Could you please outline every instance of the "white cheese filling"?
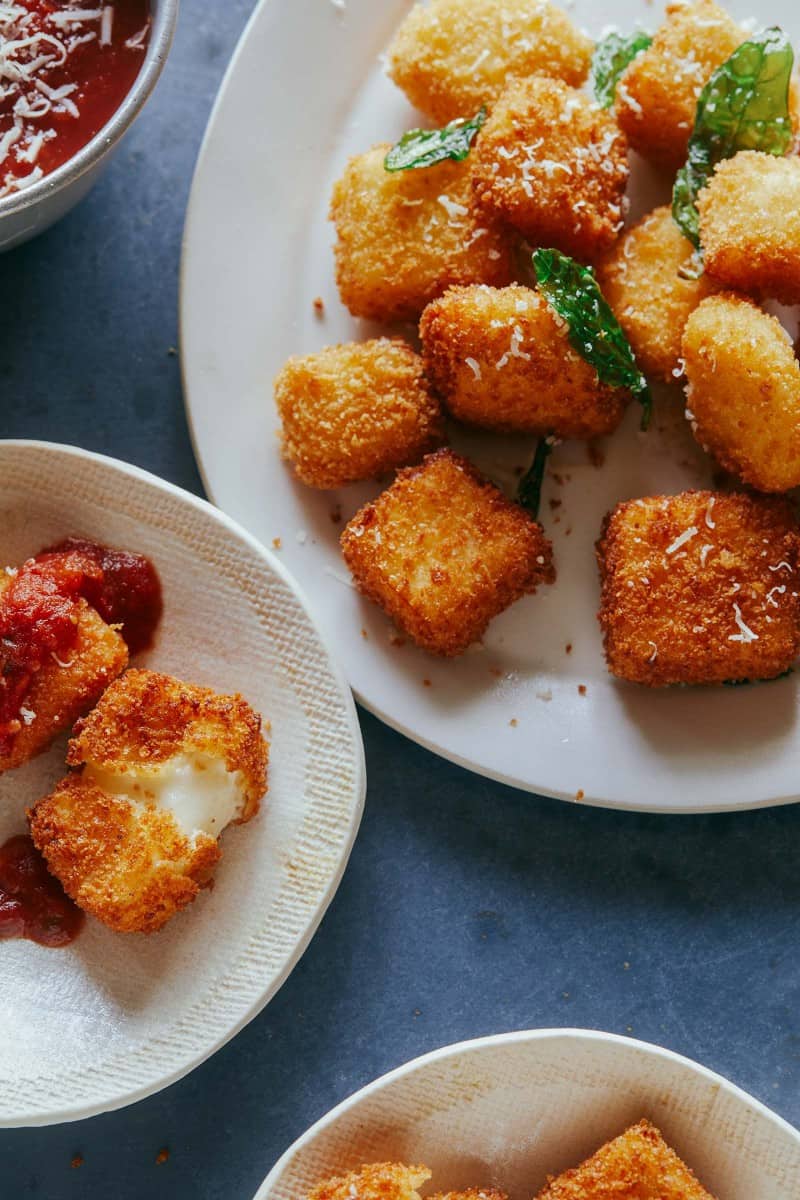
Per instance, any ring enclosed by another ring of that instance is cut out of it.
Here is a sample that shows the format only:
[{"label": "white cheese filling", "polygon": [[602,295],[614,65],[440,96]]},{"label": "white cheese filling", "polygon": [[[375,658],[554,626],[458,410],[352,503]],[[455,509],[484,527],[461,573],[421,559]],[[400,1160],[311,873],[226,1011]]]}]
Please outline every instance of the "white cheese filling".
[{"label": "white cheese filling", "polygon": [[201,832],[217,838],[228,824],[242,815],[246,802],[244,778],[241,771],[230,772],[223,759],[196,752],[177,755],[155,767],[130,768],[123,773],[113,772],[91,763],[86,764],[84,778],[109,794],[127,799],[135,806],[154,806],[171,814],[181,832],[190,840]]}]

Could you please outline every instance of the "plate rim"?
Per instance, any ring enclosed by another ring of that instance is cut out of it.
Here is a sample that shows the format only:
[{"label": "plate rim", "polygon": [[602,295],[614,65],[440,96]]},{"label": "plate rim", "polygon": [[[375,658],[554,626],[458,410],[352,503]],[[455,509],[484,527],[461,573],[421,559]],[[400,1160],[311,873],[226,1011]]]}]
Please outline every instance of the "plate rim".
[{"label": "plate rim", "polygon": [[519,1030],[467,1039],[440,1047],[414,1058],[376,1078],[346,1097],[315,1122],[288,1147],[276,1162],[251,1200],[269,1200],[270,1194],[293,1159],[310,1142],[361,1101],[434,1062],[504,1044],[525,1044],[566,1038],[582,1042],[594,1042],[622,1046],[679,1065],[706,1080],[738,1101],[743,1101],[762,1117],[773,1123],[795,1141],[800,1149],[800,1131],[768,1106],[725,1077],[693,1059],[655,1043],[601,1030],[576,1027],[547,1027]]},{"label": "plate rim", "polygon": [[215,1054],[265,1009],[286,981],[306,951],[339,887],[350,858],[364,812],[367,785],[366,764],[362,734],[352,693],[339,662],[302,589],[288,570],[257,538],[216,505],[134,464],[74,445],[37,439],[10,438],[0,440],[0,454],[6,449],[39,449],[72,459],[95,461],[165,492],[223,525],[227,531],[243,539],[289,589],[306,615],[326,655],[331,673],[343,700],[354,753],[355,776],[351,810],[340,860],[293,951],[280,971],[227,1032],[158,1081],[132,1088],[111,1101],[102,1100],[19,1117],[0,1117],[0,1129],[42,1127],[81,1120],[121,1109],[160,1092],[188,1075]]},{"label": "plate rim", "polygon": [[[702,799],[702,787],[696,790],[697,797],[677,808],[667,800],[646,801],[637,797],[582,795],[579,800],[574,790],[553,785],[538,784],[450,749],[435,737],[427,737],[424,730],[412,727],[407,720],[394,715],[378,697],[373,698],[348,679],[348,683],[359,705],[391,729],[438,757],[472,774],[531,795],[588,807],[620,812],[663,815],[678,817],[733,812],[748,812],[800,803],[800,792],[745,800],[732,804],[723,799],[709,802]],[[201,180],[215,135],[220,114],[254,29],[263,20],[269,20],[274,10],[279,10],[282,0],[258,0],[243,29],[222,79],[209,115],[192,177],[183,230],[179,278],[179,340],[183,406],[196,463],[206,494],[213,503],[223,510],[211,480],[209,468],[195,421],[195,409],[191,401],[190,368],[185,347],[190,323],[188,274],[194,224],[197,219]],[[639,797],[647,794],[641,788]]]}]

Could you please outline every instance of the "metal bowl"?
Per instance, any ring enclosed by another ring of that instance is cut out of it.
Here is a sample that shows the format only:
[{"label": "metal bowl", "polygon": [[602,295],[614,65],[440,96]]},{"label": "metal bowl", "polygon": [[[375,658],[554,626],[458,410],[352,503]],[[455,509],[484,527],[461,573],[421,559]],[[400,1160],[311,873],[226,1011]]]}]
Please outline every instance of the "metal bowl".
[{"label": "metal bowl", "polygon": [[69,160],[34,184],[22,191],[0,199],[0,251],[9,249],[39,234],[62,217],[85,196],[108,161],[110,156],[152,92],[165,64],[172,41],[178,16],[179,0],[151,0],[152,26],[149,42],[141,69],[131,89],[109,121],[92,139]]}]

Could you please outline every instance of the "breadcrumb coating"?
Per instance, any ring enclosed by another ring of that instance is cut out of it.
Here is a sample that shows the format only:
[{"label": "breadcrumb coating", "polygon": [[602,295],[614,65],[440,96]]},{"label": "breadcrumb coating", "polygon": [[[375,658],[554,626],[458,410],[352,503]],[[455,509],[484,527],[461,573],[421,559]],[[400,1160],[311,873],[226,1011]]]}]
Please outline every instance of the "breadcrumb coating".
[{"label": "breadcrumb coating", "polygon": [[593,261],[613,244],[623,226],[624,196],[629,174],[626,140],[612,112],[600,109],[588,96],[555,79],[533,77],[512,82],[502,93],[477,138],[469,159],[475,196],[487,217],[508,223],[535,245],[552,246],[583,261]]},{"label": "breadcrumb coating", "polygon": [[764,297],[774,297],[789,306],[800,302],[800,161],[797,157],[781,158],[755,151],[745,151],[719,163],[707,186],[699,194],[697,204],[700,220],[700,235],[707,272],[725,286]]},{"label": "breadcrumb coating", "polygon": [[553,582],[552,549],[541,528],[523,508],[510,502],[466,460],[448,450],[441,450],[427,457],[421,466],[401,470],[394,484],[375,501],[364,506],[348,524],[341,537],[343,555],[360,591],[382,607],[402,631],[431,654],[455,657],[480,638],[491,620],[521,596],[535,591],[540,584]]},{"label": "breadcrumb coating", "polygon": [[28,812],[32,836],[52,872],[76,904],[118,932],[154,932],[191,902],[208,882],[221,853],[216,838],[204,830],[184,831],[170,810],[160,807],[148,789],[158,777],[158,768],[187,757],[205,772],[220,762],[234,779],[240,807],[233,819],[238,824],[252,819],[266,790],[268,747],[261,733],[261,719],[240,696],[226,696],[149,670],[131,670],[113,684],[90,715],[77,723],[66,762],[77,769]]},{"label": "breadcrumb coating", "polygon": [[693,247],[683,235],[674,220],[669,205],[654,210],[625,232],[611,251],[598,265],[597,276],[602,292],[615,314],[634,351],[637,361],[645,374],[672,382],[682,374],[681,349],[682,336],[688,318],[701,301],[718,288],[706,272],[697,279],[683,277],[693,258]]},{"label": "breadcrumb coating", "polygon": [[333,488],[372,478],[417,461],[445,440],[441,407],[426,385],[421,358],[401,339],[380,338],[362,343],[329,347],[309,356],[290,358],[275,380],[275,399],[282,422],[282,451],[303,483],[318,488]]},{"label": "breadcrumb coating", "polygon": [[713,0],[681,0],[667,5],[665,21],[657,31],[650,47],[634,59],[624,72],[617,87],[615,106],[619,121],[632,147],[646,159],[667,170],[676,171],[686,161],[688,144],[694,125],[698,98],[710,76],[746,38],[745,31]]},{"label": "breadcrumb coating", "polygon": [[593,48],[591,40],[577,28],[564,11],[545,0],[439,0],[432,0],[429,6],[415,5],[399,28],[389,50],[389,74],[416,108],[440,124],[476,113],[482,105],[491,107],[508,81],[536,74],[557,77],[578,88],[587,77]]},{"label": "breadcrumb coating", "polygon": [[408,1166],[398,1163],[363,1164],[360,1169],[324,1180],[311,1191],[307,1200],[419,1200],[418,1190],[432,1175],[426,1166]]},{"label": "breadcrumb coating", "polygon": [[425,371],[452,416],[471,425],[495,431],[552,434],[565,438],[589,438],[613,432],[622,418],[631,393],[601,384],[595,370],[571,347],[564,326],[541,293],[520,285],[495,290],[481,285],[451,289],[425,309],[420,325]]},{"label": "breadcrumb coating", "polygon": [[647,1121],[642,1120],[602,1147],[581,1165],[549,1180],[547,1185],[539,1194],[536,1200],[715,1200],[698,1181],[694,1174],[664,1140],[659,1130]]},{"label": "breadcrumb coating", "polygon": [[791,506],[783,499],[692,490],[672,497],[656,496],[620,503],[606,518],[597,548],[602,587],[599,617],[609,671],[618,678],[654,687],[676,684],[706,684],[774,678],[789,669],[800,650],[800,609],[797,586],[800,540]]},{"label": "breadcrumb coating", "polygon": [[[0,754],[0,773],[21,765],[45,750],[58,735],[66,730],[99,699],[105,689],[127,666],[129,656],[126,644],[117,630],[107,624],[83,598],[75,600],[74,611],[77,627],[77,639],[68,659],[45,664],[34,676],[23,704],[29,719],[23,720],[7,754]],[[0,593],[10,584],[11,578],[0,571]]]},{"label": "breadcrumb coating", "polygon": [[469,158],[459,163],[447,161],[428,168],[388,172],[382,164],[390,146],[387,142],[351,159],[333,191],[330,216],[336,227],[336,277],[341,299],[354,316],[381,321],[416,321],[426,305],[451,285],[484,282],[497,285],[508,283],[513,275],[512,239],[475,208],[470,183]]},{"label": "breadcrumb coating", "polygon": [[508,1200],[508,1194],[495,1188],[471,1188],[460,1191],[442,1192],[436,1193],[426,1198],[426,1200]]},{"label": "breadcrumb coating", "polygon": [[687,321],[682,347],[687,383],[687,414],[697,441],[717,458],[721,465],[755,488],[767,492],[784,492],[800,484],[800,367],[788,336],[777,318],[767,314],[753,302],[728,292],[704,300]]}]

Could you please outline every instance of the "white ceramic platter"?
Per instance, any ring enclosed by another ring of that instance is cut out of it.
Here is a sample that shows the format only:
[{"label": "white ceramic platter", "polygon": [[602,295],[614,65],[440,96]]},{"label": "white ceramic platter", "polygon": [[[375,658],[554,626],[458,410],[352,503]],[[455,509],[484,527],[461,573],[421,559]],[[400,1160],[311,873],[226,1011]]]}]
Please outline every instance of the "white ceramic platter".
[{"label": "white ceramic platter", "polygon": [[576,1165],[606,1141],[643,1117],[652,1120],[712,1194],[730,1200],[795,1200],[800,1192],[800,1133],[739,1088],[688,1059],[649,1044],[604,1033],[576,1030],[539,1030],[490,1037],[447,1047],[403,1066],[356,1093],[317,1123],[282,1156],[261,1187],[254,1200],[302,1200],[320,1179],[366,1162],[395,1161],[426,1164],[434,1173],[426,1192],[495,1187],[507,1192],[512,1200],[528,1200],[545,1184],[547,1176]]},{"label": "white ceramic platter", "polygon": [[[0,942],[3,987],[0,996],[0,1126],[49,1123],[89,1116],[137,1100],[176,1080],[219,1048],[265,1005],[299,959],[339,883],[359,824],[365,788],[363,753],[352,699],[300,594],[280,563],[213,507],[135,468],[74,449],[35,442],[0,442],[0,562],[13,564],[71,534],[148,554],[161,574],[166,608],[154,648],[135,661],[224,692],[240,691],[271,724],[269,793],[256,820],[225,832],[215,885],[157,935],[118,935],[89,918],[77,941],[64,950],[45,949],[25,940]],[[26,830],[24,810],[64,775],[65,738],[46,754],[0,778],[0,841]]]},{"label": "white ceramic platter", "polygon": [[[319,494],[297,484],[279,457],[271,381],[287,356],[370,335],[376,328],[350,318],[336,296],[327,208],[330,191],[348,156],[419,123],[419,118],[383,73],[379,57],[409,5],[407,0],[265,0],[251,19],[214,111],[194,183],[186,233],[182,288],[182,344],[188,412],[204,480],[213,499],[267,544],[280,537],[282,560],[306,589],[361,702],[387,722],[434,751],[477,771],[533,791],[596,804],[674,812],[733,809],[795,800],[800,776],[800,743],[795,729],[799,674],[764,687],[653,691],[616,683],[606,674],[596,617],[599,589],[593,549],[604,513],[621,499],[710,484],[709,465],[689,435],[680,388],[659,393],[655,428],[645,437],[637,432],[639,413],[633,405],[622,428],[604,445],[605,465],[593,467],[583,443],[564,444],[553,457],[541,512],[555,546],[558,584],[522,601],[492,624],[483,649],[456,662],[439,662],[408,646],[395,646],[387,618],[353,591],[338,551],[338,513],[345,522],[376,486]],[[502,485],[513,482],[513,467],[530,461],[529,441],[460,434],[453,441]],[[575,0],[570,13],[596,36],[605,24],[656,26],[661,9],[641,0]],[[631,218],[666,199],[665,185],[635,162]],[[771,0],[759,17],[781,23],[800,41],[800,10],[788,0]],[[733,0],[729,6],[738,17],[750,16],[751,0]],[[317,295],[326,302],[323,320],[312,311]]]}]

